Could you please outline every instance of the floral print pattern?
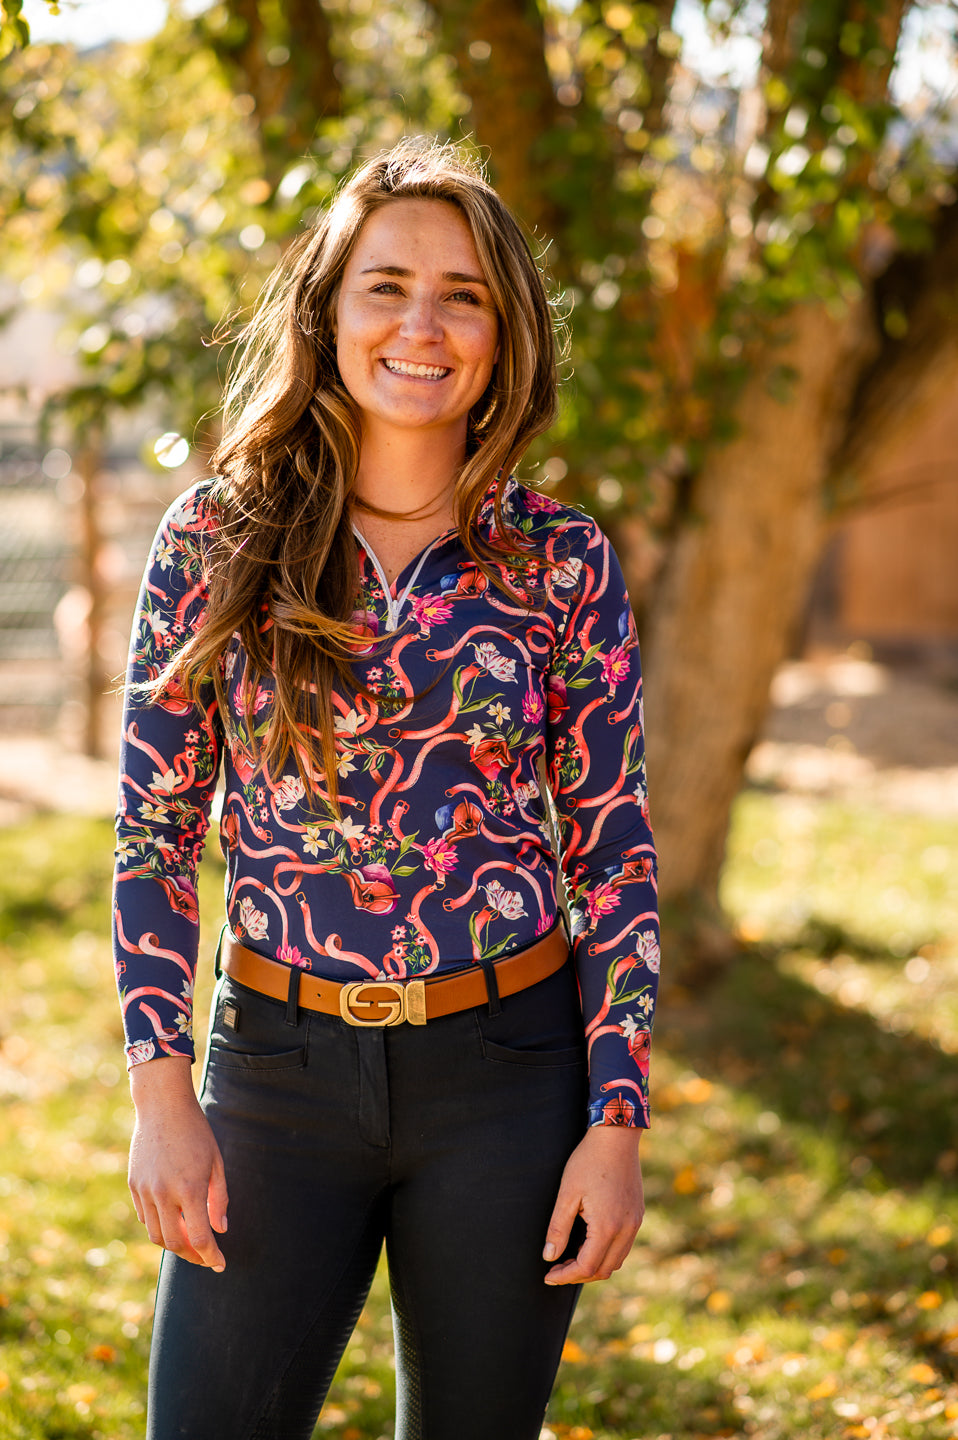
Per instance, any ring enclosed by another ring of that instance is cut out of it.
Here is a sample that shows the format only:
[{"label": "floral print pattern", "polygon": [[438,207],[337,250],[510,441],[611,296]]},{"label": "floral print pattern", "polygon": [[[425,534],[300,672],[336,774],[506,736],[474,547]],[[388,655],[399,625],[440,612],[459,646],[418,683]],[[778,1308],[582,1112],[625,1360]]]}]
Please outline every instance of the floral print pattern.
[{"label": "floral print pattern", "polygon": [[[534,590],[532,609],[487,581],[452,530],[437,538],[384,593],[379,566],[360,538],[354,673],[369,691],[333,692],[342,816],[331,811],[321,775],[304,784],[291,760],[282,774],[269,775],[256,765],[255,744],[268,726],[273,697],[268,676],[252,695],[238,639],[221,661],[229,702],[222,714],[211,684],[196,707],[175,691],[151,706],[128,689],[122,744],[114,910],[116,970],[132,1065],[163,1054],[191,1054],[192,990],[199,936],[195,878],[220,767],[226,774],[219,840],[227,860],[226,904],[232,932],[260,953],[339,981],[434,974],[530,945],[556,923],[561,883],[568,903],[590,1063],[590,1124],[648,1125],[648,1053],[659,965],[655,864],[646,793],[639,655],[619,562],[591,518],[509,480],[503,505],[535,557],[522,578],[504,553],[500,571],[511,588]],[[129,680],[152,679],[202,620],[206,602],[205,551],[218,517],[208,481],[181,496],[163,519],[146,572],[133,626]],[[496,542],[493,484],[478,517],[485,539]],[[556,857],[549,820],[550,796],[560,841]]]}]

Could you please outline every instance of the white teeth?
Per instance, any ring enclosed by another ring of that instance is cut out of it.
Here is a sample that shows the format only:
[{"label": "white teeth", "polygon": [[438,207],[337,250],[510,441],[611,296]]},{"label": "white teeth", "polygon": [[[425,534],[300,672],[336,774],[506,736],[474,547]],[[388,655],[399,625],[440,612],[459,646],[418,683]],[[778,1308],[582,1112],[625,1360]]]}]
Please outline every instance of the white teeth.
[{"label": "white teeth", "polygon": [[384,359],[383,364],[392,372],[420,378],[440,378],[448,373],[448,367],[438,367],[421,364],[416,366],[400,360]]}]

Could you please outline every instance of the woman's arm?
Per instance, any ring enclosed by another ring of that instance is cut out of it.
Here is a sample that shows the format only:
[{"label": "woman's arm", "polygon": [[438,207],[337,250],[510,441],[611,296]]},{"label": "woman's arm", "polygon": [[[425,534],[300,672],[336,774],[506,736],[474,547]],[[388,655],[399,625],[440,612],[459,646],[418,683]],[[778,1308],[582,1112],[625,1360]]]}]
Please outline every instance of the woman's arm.
[{"label": "woman's arm", "polygon": [[222,1270],[225,1261],[212,1232],[226,1230],[227,1193],[222,1157],[192,1089],[192,1000],[199,932],[195,873],[207,827],[222,743],[212,686],[207,686],[203,703],[194,706],[182,694],[169,690],[154,703],[136,687],[155,678],[202,621],[207,597],[200,544],[210,519],[200,486],[174,504],[160,526],[145,573],[133,625],[122,736],[113,912],[115,970],[125,1026],[136,1120],[130,1154],[129,1183],[137,1214],[154,1242],[192,1262]]},{"label": "woman's arm", "polygon": [[543,1255],[548,1261],[563,1253],[577,1213],[585,1220],[587,1236],[574,1259],[552,1266],[546,1283],[561,1284],[608,1277],[626,1259],[645,1211],[637,1141],[649,1122],[648,1089],[649,1048],[659,966],[656,866],[646,795],[641,675],[635,626],[618,560],[599,528],[586,521],[588,543],[575,551],[581,557],[577,595],[552,663],[547,757],[549,781],[558,814],[561,858],[570,903],[574,957],[580,986],[589,1063],[589,1130],[566,1164]]}]

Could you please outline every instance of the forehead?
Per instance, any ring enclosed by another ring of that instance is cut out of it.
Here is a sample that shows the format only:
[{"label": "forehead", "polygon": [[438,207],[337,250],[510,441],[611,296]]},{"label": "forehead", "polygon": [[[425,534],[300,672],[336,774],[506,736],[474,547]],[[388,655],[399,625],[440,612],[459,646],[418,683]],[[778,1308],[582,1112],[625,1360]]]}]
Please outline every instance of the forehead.
[{"label": "forehead", "polygon": [[375,264],[408,266],[414,268],[434,264],[436,269],[465,271],[470,266],[472,274],[483,275],[469,225],[459,208],[450,202],[436,199],[400,198],[391,200],[379,208],[365,221],[358,234],[347,266],[348,270],[361,270]]}]

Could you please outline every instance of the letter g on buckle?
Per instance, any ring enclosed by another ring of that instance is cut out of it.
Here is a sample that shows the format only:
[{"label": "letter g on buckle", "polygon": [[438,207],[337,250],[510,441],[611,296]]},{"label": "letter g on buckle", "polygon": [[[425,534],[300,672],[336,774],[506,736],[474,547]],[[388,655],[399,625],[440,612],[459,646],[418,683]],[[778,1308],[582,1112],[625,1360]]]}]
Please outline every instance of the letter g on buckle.
[{"label": "letter g on buckle", "polygon": [[381,1027],[397,1025],[408,1019],[413,1024],[425,1024],[425,1008],[424,985],[422,981],[413,981],[404,986],[398,982],[378,981],[363,981],[345,985],[340,993],[340,1012],[343,1019],[353,1026],[372,1026]]}]

